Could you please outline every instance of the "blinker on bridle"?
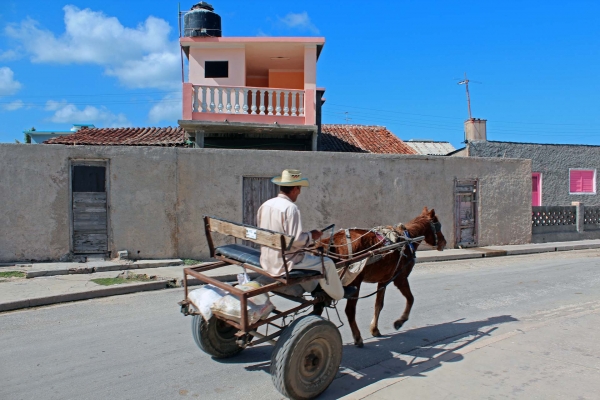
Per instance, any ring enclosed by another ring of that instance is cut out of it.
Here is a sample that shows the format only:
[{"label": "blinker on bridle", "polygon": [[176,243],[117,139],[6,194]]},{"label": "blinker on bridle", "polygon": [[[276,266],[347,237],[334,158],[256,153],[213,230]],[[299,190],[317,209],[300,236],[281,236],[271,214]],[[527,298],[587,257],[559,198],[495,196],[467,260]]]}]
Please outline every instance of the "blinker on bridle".
[{"label": "blinker on bridle", "polygon": [[438,222],[434,222],[430,220],[430,222],[429,220],[432,229],[435,242],[434,246],[437,247],[438,243],[438,239],[437,234],[439,232],[441,232],[441,224],[438,220]]}]

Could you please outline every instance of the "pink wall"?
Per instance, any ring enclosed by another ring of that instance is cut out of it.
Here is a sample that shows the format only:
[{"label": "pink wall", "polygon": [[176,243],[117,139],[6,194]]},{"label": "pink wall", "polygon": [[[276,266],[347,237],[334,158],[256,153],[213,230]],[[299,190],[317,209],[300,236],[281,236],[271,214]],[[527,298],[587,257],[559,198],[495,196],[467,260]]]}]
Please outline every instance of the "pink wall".
[{"label": "pink wall", "polygon": [[[245,48],[224,48],[220,49],[198,48],[190,48],[189,61],[189,82],[196,85],[227,86],[246,86]],[[229,78],[204,78],[204,69],[205,61],[229,61]]]},{"label": "pink wall", "polygon": [[316,124],[316,78],[317,50],[316,45],[306,45],[304,53],[304,79],[305,101],[305,112],[306,124]]}]

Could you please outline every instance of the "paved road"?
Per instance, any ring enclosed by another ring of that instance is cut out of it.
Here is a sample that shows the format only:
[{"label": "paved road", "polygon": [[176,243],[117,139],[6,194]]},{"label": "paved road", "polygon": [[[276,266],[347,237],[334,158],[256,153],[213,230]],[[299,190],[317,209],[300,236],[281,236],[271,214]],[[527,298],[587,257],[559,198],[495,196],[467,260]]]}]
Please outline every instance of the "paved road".
[{"label": "paved road", "polygon": [[[190,319],[180,315],[176,303],[181,297],[180,289],[115,297],[16,312],[0,315],[0,399],[177,399],[190,398],[213,399],[281,399],[271,384],[268,370],[271,347],[267,345],[245,350],[239,357],[223,362],[214,361],[195,347],[190,332]],[[382,363],[402,363],[403,357],[420,352],[421,357],[433,356],[424,354],[474,336],[474,332],[497,334],[509,331],[520,321],[542,319],[554,310],[600,302],[600,252],[596,250],[423,264],[418,264],[411,279],[416,301],[411,318],[399,333],[391,325],[404,308],[404,300],[395,289],[388,291],[380,326],[381,332],[390,336],[377,339],[369,337],[368,329],[373,303],[372,299],[363,300],[359,305],[358,321],[365,339],[365,347],[358,350],[352,344],[348,327],[340,328],[345,343],[342,373],[324,398],[336,398],[374,382],[352,378]],[[363,293],[373,291],[373,285],[365,285]],[[449,364],[439,368],[452,368]]]}]

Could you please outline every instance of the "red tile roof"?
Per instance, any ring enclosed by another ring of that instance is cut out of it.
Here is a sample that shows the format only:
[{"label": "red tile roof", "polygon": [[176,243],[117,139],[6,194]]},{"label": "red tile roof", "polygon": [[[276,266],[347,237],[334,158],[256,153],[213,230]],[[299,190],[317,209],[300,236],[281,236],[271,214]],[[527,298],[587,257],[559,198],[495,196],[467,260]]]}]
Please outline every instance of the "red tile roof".
[{"label": "red tile roof", "polygon": [[322,124],[322,136],[319,151],[344,152],[356,152],[369,153],[392,154],[417,154],[417,152],[397,137],[383,126],[352,125],[338,124],[340,125],[326,124]]},{"label": "red tile roof", "polygon": [[83,128],[73,134],[65,135],[50,139],[43,143],[48,144],[79,145],[97,145],[112,146],[116,145],[127,146],[185,146],[184,130],[179,127],[169,127],[163,128],[149,127],[147,128]]},{"label": "red tile roof", "polygon": [[[171,127],[161,128],[151,127],[149,128],[83,128],[75,133],[52,138],[44,142],[46,144],[123,146],[185,146],[185,136],[183,128],[177,127]],[[400,154],[416,154],[418,153],[384,127],[378,126],[352,125],[335,125],[323,124],[322,129],[322,138],[319,151]]]}]

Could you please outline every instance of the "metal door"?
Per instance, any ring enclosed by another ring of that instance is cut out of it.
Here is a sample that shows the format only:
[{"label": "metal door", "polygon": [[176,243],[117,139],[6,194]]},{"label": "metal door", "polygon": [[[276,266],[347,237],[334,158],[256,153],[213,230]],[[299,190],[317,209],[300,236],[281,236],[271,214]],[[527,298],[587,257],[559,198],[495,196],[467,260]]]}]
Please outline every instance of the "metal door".
[{"label": "metal door", "polygon": [[455,238],[456,243],[455,247],[472,247],[477,246],[478,217],[477,182],[476,180],[461,181],[455,180]]},{"label": "metal door", "polygon": [[71,168],[72,210],[73,253],[106,253],[108,249],[107,206],[106,175],[106,162],[82,162],[73,164]]}]

